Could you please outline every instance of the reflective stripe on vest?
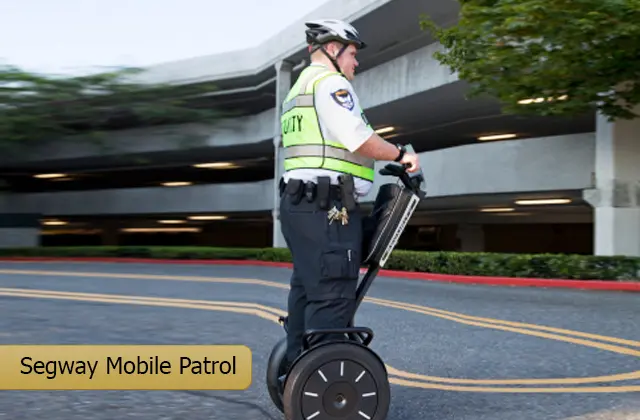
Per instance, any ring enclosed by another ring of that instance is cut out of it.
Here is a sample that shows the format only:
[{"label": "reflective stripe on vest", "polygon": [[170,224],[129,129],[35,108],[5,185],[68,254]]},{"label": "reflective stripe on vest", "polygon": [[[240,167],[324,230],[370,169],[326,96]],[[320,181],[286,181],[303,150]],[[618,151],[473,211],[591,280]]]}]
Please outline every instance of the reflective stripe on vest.
[{"label": "reflective stripe on vest", "polygon": [[326,169],[349,174],[373,182],[375,161],[351,152],[340,142],[325,139],[320,128],[318,117],[314,105],[314,94],[317,83],[324,78],[338,73],[321,68],[308,67],[302,73],[288,94],[283,104],[281,117],[282,131],[282,138],[284,149],[284,167],[285,171],[296,169]]}]

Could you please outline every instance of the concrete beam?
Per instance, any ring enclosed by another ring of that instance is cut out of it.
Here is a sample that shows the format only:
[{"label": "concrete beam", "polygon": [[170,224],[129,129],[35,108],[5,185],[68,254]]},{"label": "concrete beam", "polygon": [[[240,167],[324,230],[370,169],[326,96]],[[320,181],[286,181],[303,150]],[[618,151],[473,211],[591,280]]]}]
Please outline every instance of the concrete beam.
[{"label": "concrete beam", "polygon": [[442,50],[442,44],[434,43],[392,60],[357,75],[352,83],[364,110],[407,97],[418,93],[428,91],[459,80],[456,74],[451,74],[450,70],[439,63],[432,55],[436,52]]},{"label": "concrete beam", "polygon": [[[429,198],[475,194],[493,194],[513,192],[532,192],[566,190],[580,190],[592,187],[592,174],[594,170],[594,134],[586,134],[478,144],[422,153],[421,162],[427,182],[426,187]],[[184,187],[172,189],[163,187],[12,195],[10,199],[0,199],[0,212],[26,212],[41,211],[49,215],[67,214],[90,215],[107,214],[220,211],[225,212],[263,210],[271,211],[275,202],[274,179],[253,183],[235,184],[220,184]],[[364,202],[374,202],[379,185],[398,180],[377,175],[373,190],[364,198]],[[388,162],[378,162],[377,170]]]},{"label": "concrete beam", "polygon": [[0,212],[26,213],[39,212],[46,216],[73,215],[151,214],[159,214],[173,212],[225,213],[247,211],[269,211],[273,208],[272,180],[251,183],[217,184],[167,188],[163,187],[103,190],[50,193],[16,194],[9,200],[0,200]]},{"label": "concrete beam", "polygon": [[[488,143],[481,143],[427,152],[420,154],[420,160],[426,181],[427,197],[435,197],[474,194],[491,194],[511,192],[568,190],[589,188],[592,184],[592,176],[594,169],[594,155],[595,139],[593,133],[580,134]],[[372,191],[364,198],[365,202],[374,201],[377,190],[382,183],[395,182],[395,178],[377,175]],[[389,162],[377,162],[376,171],[383,167]]]},{"label": "concrete beam", "polygon": [[[265,140],[273,136],[273,127],[274,109],[270,109],[261,113],[247,117],[223,119],[209,126],[201,124],[195,124],[147,129],[124,130],[106,135],[99,144],[90,139],[80,136],[63,140],[53,140],[32,146],[18,157],[10,156],[10,163],[15,164],[17,159],[23,163],[62,159],[72,159],[99,156],[110,156],[124,154],[147,153],[180,150],[185,148],[247,145]],[[0,163],[4,160],[0,156]]]}]

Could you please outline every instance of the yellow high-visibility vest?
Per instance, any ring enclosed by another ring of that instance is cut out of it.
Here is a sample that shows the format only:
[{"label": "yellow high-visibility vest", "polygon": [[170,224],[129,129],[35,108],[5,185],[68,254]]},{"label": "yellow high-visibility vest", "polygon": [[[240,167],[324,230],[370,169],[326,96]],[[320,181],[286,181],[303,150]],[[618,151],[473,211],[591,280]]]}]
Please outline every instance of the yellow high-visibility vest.
[{"label": "yellow high-visibility vest", "polygon": [[314,94],[318,82],[331,75],[339,75],[343,77],[340,73],[319,67],[310,66],[305,69],[289,92],[283,104],[281,116],[282,138],[284,149],[284,168],[286,172],[296,169],[326,169],[348,174],[373,182],[375,160],[350,152],[342,143],[329,139],[325,139],[321,130],[317,113],[314,104]]}]

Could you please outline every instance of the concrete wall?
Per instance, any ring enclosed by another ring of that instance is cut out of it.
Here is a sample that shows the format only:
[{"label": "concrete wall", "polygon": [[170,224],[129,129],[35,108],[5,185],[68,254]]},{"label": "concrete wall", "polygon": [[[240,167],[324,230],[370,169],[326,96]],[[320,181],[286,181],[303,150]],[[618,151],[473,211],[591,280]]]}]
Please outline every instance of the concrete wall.
[{"label": "concrete wall", "polygon": [[0,248],[9,248],[32,247],[40,245],[40,228],[0,228]]},{"label": "concrete wall", "polygon": [[[594,134],[584,134],[470,145],[424,153],[420,157],[427,183],[428,196],[433,197],[472,194],[590,188],[594,169]],[[0,197],[0,212],[28,213],[42,211],[46,215],[60,215],[183,212],[223,212],[271,210],[273,201],[273,181],[267,180],[263,182],[166,188],[161,187],[95,191],[25,194]],[[396,180],[378,175],[373,189],[364,201],[374,201],[379,184]],[[379,162],[378,169],[387,162]]]},{"label": "concrete wall", "polygon": [[26,213],[39,212],[44,216],[65,215],[137,214],[173,212],[227,212],[271,210],[273,201],[272,192],[272,181],[267,180],[262,182],[188,186],[184,187],[161,187],[69,192],[24,194],[0,197],[0,212]]},{"label": "concrete wall", "polygon": [[[103,146],[97,145],[90,140],[80,137],[76,139],[70,138],[63,141],[55,141],[44,143],[36,147],[31,147],[28,153],[21,160],[26,162],[53,159],[82,158],[80,157],[115,155],[123,153],[137,153],[167,151],[175,150],[185,147],[227,146],[247,144],[263,141],[273,136],[274,131],[273,122],[275,109],[270,109],[261,113],[246,117],[224,119],[208,127],[201,125],[190,125],[152,129],[125,130],[106,136],[102,139]],[[0,156],[0,163],[4,160]],[[12,156],[12,163],[16,162]]]},{"label": "concrete wall", "polygon": [[[39,245],[39,231],[40,226],[37,212],[28,212],[18,213],[4,212],[0,211],[0,248],[11,247],[30,247]],[[0,203],[6,195],[0,193]]]},{"label": "concrete wall", "polygon": [[437,60],[433,58],[433,54],[443,48],[440,43],[434,43],[397,58],[359,74],[352,83],[363,108],[367,109],[423,92],[451,83],[455,82],[459,79],[456,74],[452,74],[448,68],[440,64]]},{"label": "concrete wall", "polygon": [[[427,184],[428,197],[433,197],[485,193],[499,193],[519,191],[537,191],[567,189],[582,189],[591,187],[594,168],[595,136],[592,132],[583,134],[475,144],[439,150],[421,154],[421,163]],[[373,189],[365,200],[372,201],[380,184],[395,181],[389,178],[378,175]],[[377,163],[377,170],[387,163]]]}]

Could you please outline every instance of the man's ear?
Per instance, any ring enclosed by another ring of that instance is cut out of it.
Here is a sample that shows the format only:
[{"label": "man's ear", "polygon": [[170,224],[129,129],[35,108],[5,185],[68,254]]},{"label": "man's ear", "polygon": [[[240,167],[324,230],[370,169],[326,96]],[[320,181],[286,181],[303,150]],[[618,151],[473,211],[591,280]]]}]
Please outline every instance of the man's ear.
[{"label": "man's ear", "polygon": [[333,41],[327,45],[331,47],[331,51],[328,47],[327,49],[330,54],[335,59],[340,49],[340,43],[336,42],[337,41]]}]

